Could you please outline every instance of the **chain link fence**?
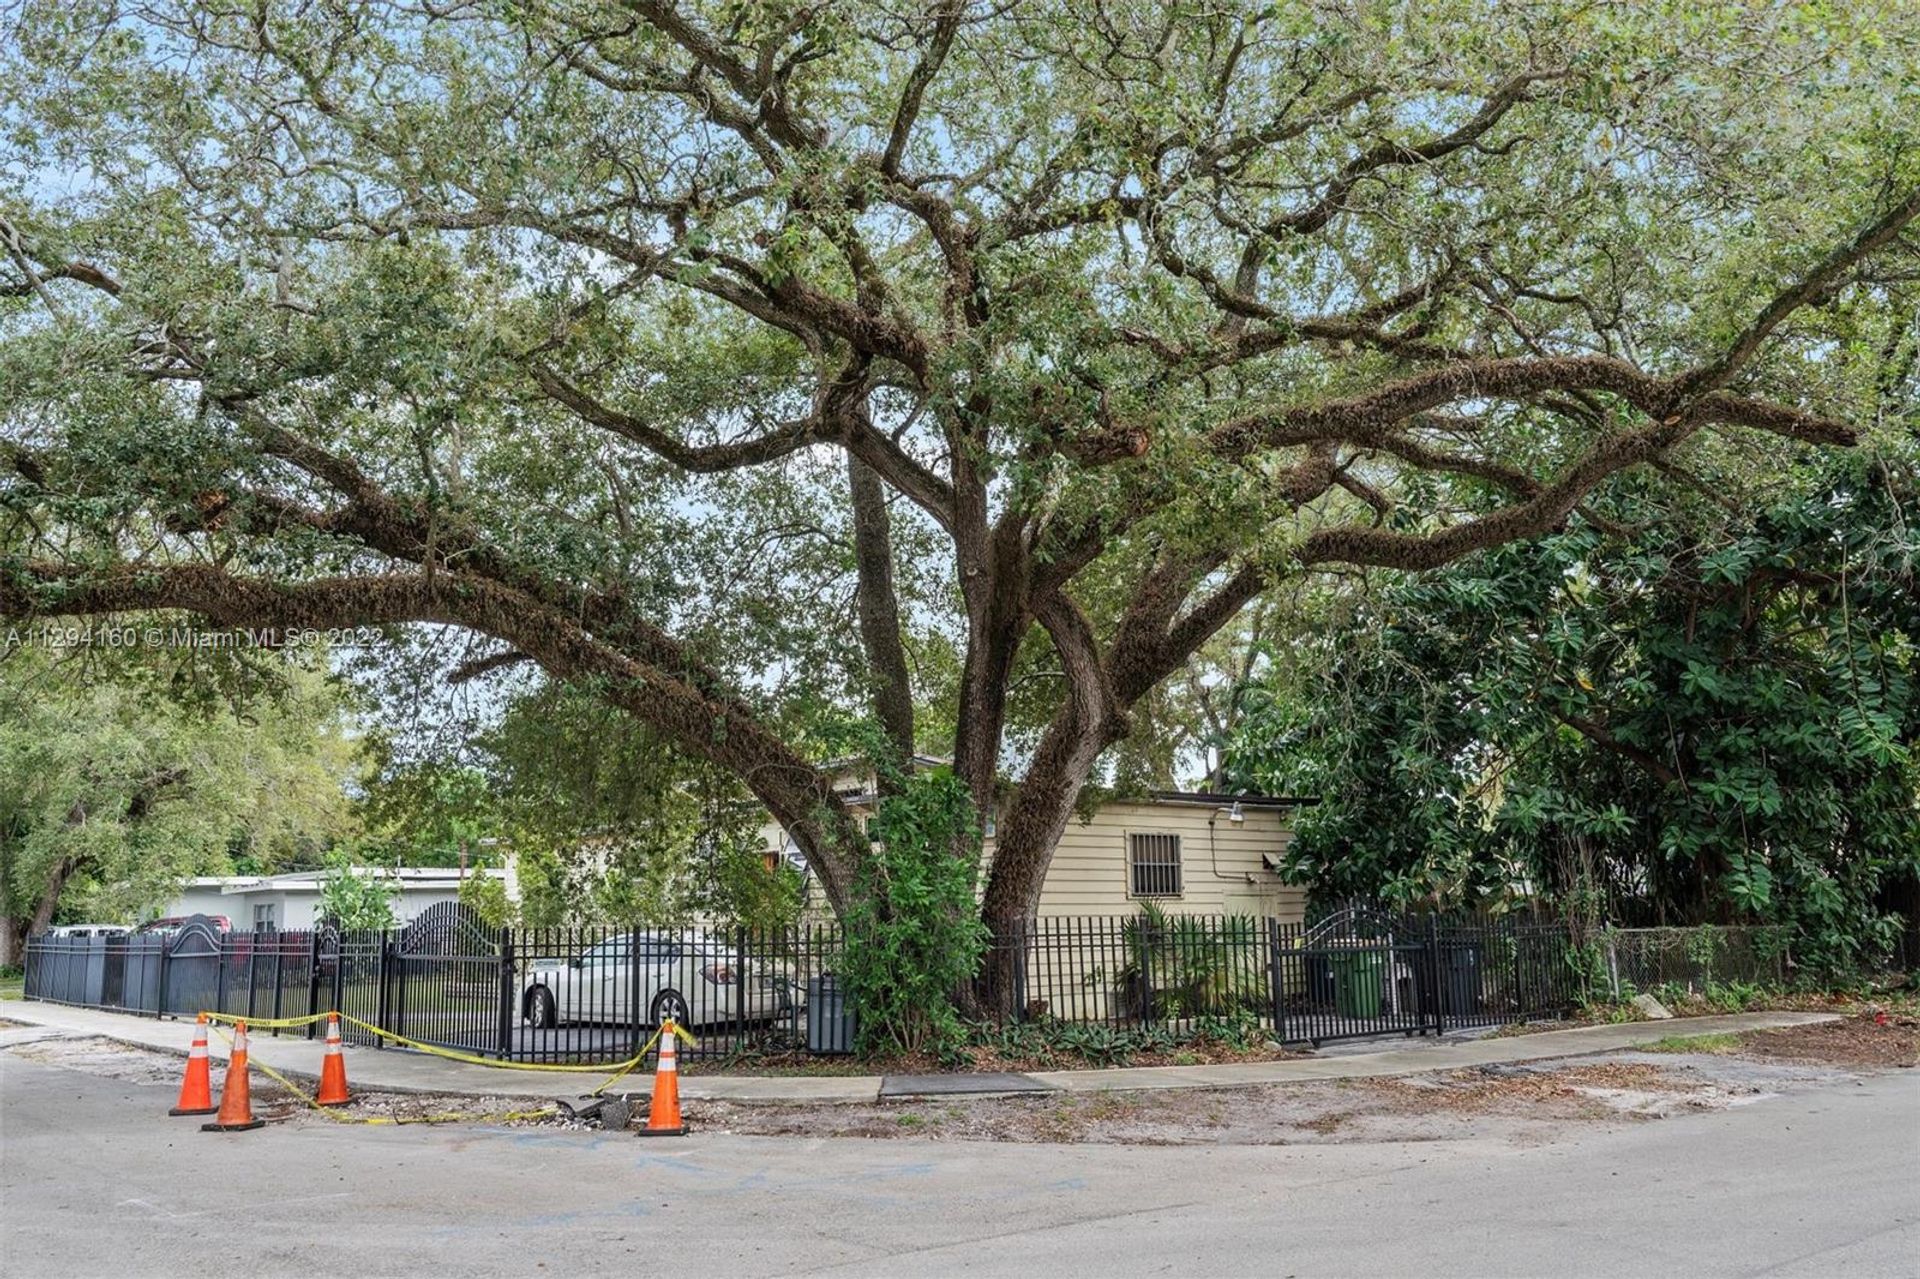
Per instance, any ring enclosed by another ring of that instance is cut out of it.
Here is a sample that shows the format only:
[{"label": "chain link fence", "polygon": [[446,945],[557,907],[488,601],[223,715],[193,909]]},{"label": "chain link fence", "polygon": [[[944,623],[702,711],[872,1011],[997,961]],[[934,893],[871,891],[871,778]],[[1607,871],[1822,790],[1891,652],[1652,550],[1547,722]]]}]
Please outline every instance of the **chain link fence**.
[{"label": "chain link fence", "polygon": [[1681,927],[1609,928],[1599,936],[1613,997],[1618,999],[1665,986],[1679,986],[1696,993],[1714,986],[1741,984],[1772,987],[1786,984],[1788,976],[1790,930],[1781,926],[1727,926],[1702,925]]}]

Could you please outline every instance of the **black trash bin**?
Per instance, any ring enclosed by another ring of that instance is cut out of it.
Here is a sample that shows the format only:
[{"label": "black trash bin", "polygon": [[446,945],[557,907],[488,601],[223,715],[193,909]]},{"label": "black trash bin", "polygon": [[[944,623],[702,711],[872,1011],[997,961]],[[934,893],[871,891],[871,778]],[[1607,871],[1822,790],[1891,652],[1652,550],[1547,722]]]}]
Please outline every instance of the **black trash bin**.
[{"label": "black trash bin", "polygon": [[1333,954],[1325,949],[1304,952],[1303,964],[1305,976],[1304,1002],[1307,1007],[1325,1010],[1334,1008],[1336,993],[1336,985],[1332,964]]},{"label": "black trash bin", "polygon": [[1483,947],[1477,943],[1459,942],[1444,946],[1445,958],[1441,972],[1442,992],[1445,1012],[1449,1015],[1467,1015],[1482,1011],[1481,978],[1483,966]]},{"label": "black trash bin", "polygon": [[809,979],[807,987],[807,1048],[810,1053],[821,1055],[845,1055],[853,1052],[855,1028],[853,1010],[844,988],[835,975],[829,973]]}]

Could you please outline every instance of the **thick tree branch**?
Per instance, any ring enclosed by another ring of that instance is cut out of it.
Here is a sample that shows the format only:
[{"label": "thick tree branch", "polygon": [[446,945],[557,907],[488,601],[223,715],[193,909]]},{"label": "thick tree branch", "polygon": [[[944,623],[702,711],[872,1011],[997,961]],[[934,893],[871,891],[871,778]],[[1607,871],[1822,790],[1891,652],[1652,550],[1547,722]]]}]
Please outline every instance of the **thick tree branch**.
[{"label": "thick tree branch", "polygon": [[914,750],[914,705],[901,626],[900,609],[894,583],[894,556],[885,490],[876,472],[851,454],[847,460],[854,535],[857,604],[861,634],[867,662],[871,704],[880,725],[901,763],[910,758]]},{"label": "thick tree branch", "polygon": [[533,360],[526,368],[544,393],[582,419],[644,447],[679,468],[690,472],[705,473],[733,470],[777,460],[816,443],[832,438],[833,428],[818,414],[786,423],[771,433],[736,442],[695,447],[641,420],[605,404],[542,363]]},{"label": "thick tree branch", "polygon": [[282,632],[415,622],[456,625],[506,641],[558,679],[595,679],[612,702],[660,731],[680,748],[734,772],[801,841],[835,904],[843,903],[850,885],[843,850],[856,847],[860,836],[826,778],[730,700],[710,698],[686,681],[597,642],[576,620],[516,591],[471,575],[446,573],[343,577],[288,583],[236,576],[211,566],[131,567],[86,574],[66,565],[17,562],[0,566],[0,617],[71,616],[183,609],[226,625]]},{"label": "thick tree branch", "polygon": [[1823,295],[1841,276],[1879,249],[1894,241],[1902,230],[1920,216],[1920,187],[1916,187],[1879,219],[1861,231],[1852,241],[1833,250],[1793,285],[1776,295],[1720,357],[1682,378],[1683,394],[1695,398],[1720,388],[1745,364],[1789,315]]},{"label": "thick tree branch", "polygon": [[897,177],[926,90],[937,75],[949,52],[965,11],[965,0],[940,0],[931,11],[933,30],[924,53],[908,77],[897,106],[887,145],[880,161],[881,172],[889,178]]}]

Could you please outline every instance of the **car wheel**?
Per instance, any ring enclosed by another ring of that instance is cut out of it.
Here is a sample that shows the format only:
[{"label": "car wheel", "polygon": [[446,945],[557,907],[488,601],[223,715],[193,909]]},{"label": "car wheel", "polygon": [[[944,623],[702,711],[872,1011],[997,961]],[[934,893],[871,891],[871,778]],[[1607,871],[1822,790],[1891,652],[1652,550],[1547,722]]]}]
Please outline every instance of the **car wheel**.
[{"label": "car wheel", "polygon": [[682,995],[676,991],[669,989],[659,993],[652,1002],[650,1014],[651,1023],[657,1027],[669,1018],[684,1028],[689,1024],[690,1009]]},{"label": "car wheel", "polygon": [[551,991],[544,987],[535,987],[530,991],[527,1003],[527,1019],[534,1029],[544,1029],[554,1027],[557,1023],[557,1011],[555,1001]]}]

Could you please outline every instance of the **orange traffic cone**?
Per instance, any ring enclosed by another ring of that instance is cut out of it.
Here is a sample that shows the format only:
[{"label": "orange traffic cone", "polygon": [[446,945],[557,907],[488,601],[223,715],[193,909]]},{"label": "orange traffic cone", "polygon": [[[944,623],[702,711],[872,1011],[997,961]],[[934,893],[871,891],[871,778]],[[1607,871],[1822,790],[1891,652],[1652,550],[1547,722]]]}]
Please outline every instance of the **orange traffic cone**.
[{"label": "orange traffic cone", "polygon": [[210,1061],[208,1053],[208,1018],[204,1012],[198,1017],[178,1102],[168,1113],[173,1116],[214,1114],[215,1108],[211,1094]]},{"label": "orange traffic cone", "polygon": [[238,1021],[235,1027],[235,1034],[217,1116],[213,1123],[202,1125],[202,1131],[246,1131],[264,1126],[264,1121],[255,1119],[251,1111],[246,1022]]},{"label": "orange traffic cone", "polygon": [[678,1096],[677,1046],[678,1028],[670,1019],[661,1025],[656,1071],[647,1123],[639,1132],[639,1136],[682,1136],[688,1131],[681,1114]]},{"label": "orange traffic cone", "polygon": [[340,1033],[339,1014],[330,1013],[320,1085],[315,1101],[318,1106],[338,1106],[348,1104],[350,1099]]}]

